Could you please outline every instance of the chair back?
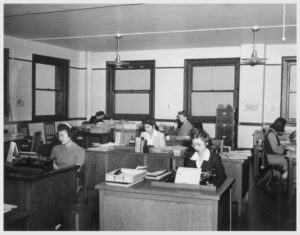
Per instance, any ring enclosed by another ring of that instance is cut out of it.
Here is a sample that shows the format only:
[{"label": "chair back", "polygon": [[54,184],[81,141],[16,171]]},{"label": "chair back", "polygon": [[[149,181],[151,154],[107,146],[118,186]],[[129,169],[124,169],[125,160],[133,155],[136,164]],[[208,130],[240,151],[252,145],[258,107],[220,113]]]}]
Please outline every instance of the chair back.
[{"label": "chair back", "polygon": [[44,125],[45,134],[45,138],[46,144],[53,143],[56,137],[55,129],[55,125],[54,122],[45,122]]},{"label": "chair back", "polygon": [[223,152],[224,140],[225,139],[212,139],[212,149],[216,151],[217,152],[221,153]]},{"label": "chair back", "polygon": [[266,141],[269,141],[265,138],[267,138],[268,130],[267,128],[264,128],[260,131],[262,131],[262,156],[264,156],[268,165],[270,166],[274,166],[281,165],[282,163],[282,158],[284,158],[284,155],[278,154],[267,154],[266,151]]},{"label": "chair back", "polygon": [[32,141],[31,150],[29,151],[34,152],[38,153],[40,143],[41,139],[41,131],[38,131],[34,133]]},{"label": "chair back", "polygon": [[29,135],[29,128],[27,123],[18,123],[17,125],[17,129],[18,133],[23,133],[24,137],[30,136]]}]

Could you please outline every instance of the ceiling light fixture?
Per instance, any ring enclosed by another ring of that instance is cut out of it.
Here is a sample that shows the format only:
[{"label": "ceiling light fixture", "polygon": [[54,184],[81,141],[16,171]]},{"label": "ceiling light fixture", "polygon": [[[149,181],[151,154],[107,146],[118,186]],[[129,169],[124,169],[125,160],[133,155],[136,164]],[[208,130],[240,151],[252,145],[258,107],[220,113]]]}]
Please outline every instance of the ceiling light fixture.
[{"label": "ceiling light fixture", "polygon": [[253,26],[251,30],[252,30],[253,34],[253,49],[252,53],[251,58],[242,59],[243,63],[244,64],[253,66],[259,64],[265,64],[265,60],[267,60],[267,58],[260,58],[257,56],[256,43],[256,32],[260,31],[258,26]]},{"label": "ceiling light fixture", "polygon": [[120,45],[119,47],[120,41],[120,40],[122,36],[121,34],[116,34],[115,37],[117,40],[116,56],[116,58],[114,62],[112,62],[108,63],[112,65],[116,67],[114,68],[121,68],[125,66],[128,66],[129,64],[130,63],[121,61],[119,51]]},{"label": "ceiling light fixture", "polygon": [[286,1],[284,1],[283,6],[283,17],[282,32],[282,41],[285,41],[286,40],[285,33],[285,25],[286,11]]}]

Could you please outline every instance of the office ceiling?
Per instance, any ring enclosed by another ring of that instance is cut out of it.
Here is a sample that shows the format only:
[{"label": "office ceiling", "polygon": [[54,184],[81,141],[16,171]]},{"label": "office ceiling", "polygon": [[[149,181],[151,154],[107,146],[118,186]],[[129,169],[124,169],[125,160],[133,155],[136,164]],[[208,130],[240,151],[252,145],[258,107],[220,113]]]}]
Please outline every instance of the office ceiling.
[{"label": "office ceiling", "polygon": [[[4,4],[4,34],[24,39],[37,39],[41,42],[82,51],[114,51],[116,47],[115,34],[122,34],[120,45],[120,50],[145,50],[228,46],[239,46],[243,44],[252,43],[253,36],[250,26],[267,26],[261,29],[257,34],[256,42],[270,44],[296,44],[296,27],[285,27],[286,41],[282,41],[282,27],[275,27],[283,24],[283,4],[114,4]],[[286,10],[285,25],[296,25],[296,4],[286,4]]]}]

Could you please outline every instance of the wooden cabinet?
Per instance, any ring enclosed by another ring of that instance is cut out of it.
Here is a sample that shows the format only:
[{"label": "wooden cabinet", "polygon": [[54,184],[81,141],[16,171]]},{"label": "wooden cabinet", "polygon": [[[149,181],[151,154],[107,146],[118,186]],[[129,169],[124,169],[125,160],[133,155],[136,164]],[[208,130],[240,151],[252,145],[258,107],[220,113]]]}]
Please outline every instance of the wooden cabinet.
[{"label": "wooden cabinet", "polygon": [[219,108],[217,109],[216,118],[216,135],[215,135],[217,139],[224,139],[224,145],[227,146],[231,146],[232,150],[236,148],[236,125],[234,117],[234,110],[229,106],[226,108]]},{"label": "wooden cabinet", "polygon": [[29,230],[53,230],[59,220],[61,211],[67,206],[71,204],[75,204],[76,198],[76,172],[79,166],[70,166],[58,170],[54,170],[47,172],[43,172],[42,169],[17,167],[11,166],[5,166],[4,173],[4,202],[9,204],[18,205],[14,212],[23,212],[30,215],[28,227]]},{"label": "wooden cabinet", "polygon": [[101,183],[95,186],[99,191],[99,208],[100,230],[103,231],[193,231],[202,231],[231,230],[231,188],[234,180],[229,178],[214,192],[187,189],[160,187],[152,186],[150,181],[146,180],[131,188],[112,186]]},{"label": "wooden cabinet", "polygon": [[97,192],[95,189],[95,185],[105,181],[105,173],[114,170],[118,168],[135,168],[138,166],[144,165],[148,166],[148,171],[169,170],[171,169],[173,164],[172,160],[176,159],[176,164],[183,165],[183,158],[175,157],[171,154],[167,153],[134,153],[134,147],[129,147],[115,147],[115,149],[105,152],[89,150],[86,151],[84,185],[86,201],[87,200],[89,204],[90,202],[97,203],[98,197]]}]

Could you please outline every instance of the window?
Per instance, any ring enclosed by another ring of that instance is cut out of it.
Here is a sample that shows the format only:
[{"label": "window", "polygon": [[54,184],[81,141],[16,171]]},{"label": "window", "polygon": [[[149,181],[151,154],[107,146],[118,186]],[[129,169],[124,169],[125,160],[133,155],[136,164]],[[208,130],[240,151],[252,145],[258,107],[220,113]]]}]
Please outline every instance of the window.
[{"label": "window", "polygon": [[150,116],[154,116],[154,88],[155,66],[155,61],[126,61],[130,64],[124,68],[116,68],[109,63],[107,63],[107,114],[117,119],[124,118],[134,120],[141,120],[145,117]]},{"label": "window", "polygon": [[238,92],[239,70],[239,58],[231,58],[229,59],[191,59],[185,60],[185,87],[184,102],[185,108],[190,115],[191,121],[198,122],[216,123],[216,110],[219,104],[231,105],[235,111],[238,106]]},{"label": "window", "polygon": [[282,93],[281,102],[281,116],[286,119],[288,123],[296,123],[296,72],[297,68],[296,57],[283,57],[282,60],[282,86],[281,95]]},{"label": "window", "polygon": [[32,108],[33,116],[33,120],[36,121],[63,120],[67,119],[68,107],[68,87],[69,65],[69,60],[66,60],[52,57],[37,55],[33,54],[33,80],[32,84],[33,88],[33,110]]},{"label": "window", "polygon": [[4,49],[4,77],[3,90],[4,108],[4,120],[6,123],[9,119],[9,84],[8,86],[9,82],[9,49],[5,48]]}]

